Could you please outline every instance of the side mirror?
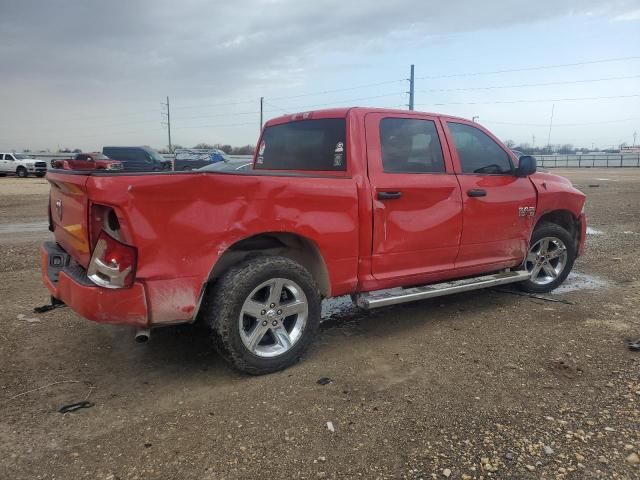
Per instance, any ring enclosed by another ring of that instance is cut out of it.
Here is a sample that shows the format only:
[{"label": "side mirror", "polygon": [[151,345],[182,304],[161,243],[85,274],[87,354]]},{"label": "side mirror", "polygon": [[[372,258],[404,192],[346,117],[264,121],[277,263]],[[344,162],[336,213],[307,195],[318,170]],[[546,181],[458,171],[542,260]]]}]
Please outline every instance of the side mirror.
[{"label": "side mirror", "polygon": [[519,157],[519,164],[516,170],[516,177],[527,177],[533,174],[537,171],[537,164],[535,158],[531,156],[528,155]]}]

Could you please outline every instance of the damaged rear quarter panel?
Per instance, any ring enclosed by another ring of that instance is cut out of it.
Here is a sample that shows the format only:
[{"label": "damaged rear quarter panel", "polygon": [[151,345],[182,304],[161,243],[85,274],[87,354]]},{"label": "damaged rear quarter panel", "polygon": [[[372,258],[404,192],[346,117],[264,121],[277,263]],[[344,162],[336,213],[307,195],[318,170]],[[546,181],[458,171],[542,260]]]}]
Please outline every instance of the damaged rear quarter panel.
[{"label": "damaged rear quarter panel", "polygon": [[191,320],[201,289],[217,260],[227,249],[240,240],[265,232],[287,232],[297,234],[314,242],[324,259],[332,286],[346,291],[357,284],[358,232],[357,196],[355,182],[347,177],[280,176],[276,175],[236,175],[209,173],[96,176],[90,177],[88,187],[93,202],[113,206],[129,228],[132,244],[138,248],[137,278],[145,283],[152,323],[166,323]]}]

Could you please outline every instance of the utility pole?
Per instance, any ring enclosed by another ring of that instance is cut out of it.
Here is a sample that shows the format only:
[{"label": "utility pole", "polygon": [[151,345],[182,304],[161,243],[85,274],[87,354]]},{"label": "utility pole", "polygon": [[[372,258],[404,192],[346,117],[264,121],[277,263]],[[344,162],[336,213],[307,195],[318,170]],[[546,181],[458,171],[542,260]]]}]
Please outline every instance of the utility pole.
[{"label": "utility pole", "polygon": [[637,137],[637,131],[634,131],[633,136],[633,146],[635,149]]},{"label": "utility pole", "polygon": [[532,135],[532,148],[535,148],[535,139],[536,139],[535,135]]},{"label": "utility pole", "polygon": [[263,122],[263,111],[264,101],[264,97],[260,97],[260,131],[262,130]]},{"label": "utility pole", "polygon": [[552,126],[553,121],[555,104],[552,104],[552,108],[550,120],[548,138],[548,142],[547,146],[549,150],[549,152],[551,152],[550,141]]},{"label": "utility pole", "polygon": [[163,125],[166,125],[168,130],[168,143],[169,153],[173,153],[171,138],[170,112],[170,107],[169,98],[167,95],[166,99],[166,103],[161,103],[162,107],[166,107],[166,112],[161,112],[161,115],[166,117],[166,123],[163,123]]},{"label": "utility pole", "polygon": [[410,78],[408,79],[410,84],[409,87],[409,102],[408,106],[410,111],[414,110],[415,88],[415,67],[413,63],[410,68]]}]

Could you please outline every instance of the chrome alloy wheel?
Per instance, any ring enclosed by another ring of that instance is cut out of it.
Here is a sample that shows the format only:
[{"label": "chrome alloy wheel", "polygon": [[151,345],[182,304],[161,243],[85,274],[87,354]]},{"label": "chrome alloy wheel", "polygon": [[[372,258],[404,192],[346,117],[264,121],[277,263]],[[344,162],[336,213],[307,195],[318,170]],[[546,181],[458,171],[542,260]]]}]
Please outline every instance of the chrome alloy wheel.
[{"label": "chrome alloy wheel", "polygon": [[267,358],[276,357],[289,351],[302,336],[309,314],[309,307],[306,295],[301,287],[290,279],[276,278],[263,282],[252,291],[243,303],[239,318],[239,328],[241,339],[245,347],[253,354],[259,357]]},{"label": "chrome alloy wheel", "polygon": [[567,249],[563,241],[556,237],[546,237],[539,240],[531,246],[528,252],[526,260],[526,270],[531,273],[530,281],[537,285],[546,285],[555,281],[563,271],[567,263],[568,256]]}]

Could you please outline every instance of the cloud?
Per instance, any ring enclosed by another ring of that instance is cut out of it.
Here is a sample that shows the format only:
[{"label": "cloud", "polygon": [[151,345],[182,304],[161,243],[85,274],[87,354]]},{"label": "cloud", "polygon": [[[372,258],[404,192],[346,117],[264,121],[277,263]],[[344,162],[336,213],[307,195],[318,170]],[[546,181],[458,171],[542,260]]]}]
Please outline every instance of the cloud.
[{"label": "cloud", "polygon": [[72,95],[123,91],[127,97],[139,94],[160,83],[167,89],[187,90],[195,97],[217,93],[223,97],[260,79],[270,80],[274,71],[286,72],[298,67],[307,58],[333,51],[351,50],[355,52],[382,47],[400,37],[422,38],[439,34],[498,28],[506,25],[530,23],[560,16],[587,13],[625,18],[635,18],[634,2],[620,0],[603,5],[602,1],[588,0],[528,2],[517,6],[507,0],[478,2],[473,0],[443,2],[423,1],[371,2],[367,5],[341,0],[257,0],[237,2],[194,0],[170,1],[144,0],[122,1],[63,1],[4,0],[0,19],[0,31],[6,40],[0,48],[0,63],[13,66],[3,73],[4,82],[22,83]]},{"label": "cloud", "polygon": [[[380,52],[395,52],[409,45],[437,45],[450,34],[500,29],[573,16],[584,16],[631,20],[638,16],[638,0],[540,0],[533,2],[514,2],[507,0],[453,0],[446,2],[415,0],[348,2],[344,0],[110,0],[0,0],[0,64],[4,66],[0,78],[0,101],[11,120],[0,140],[13,142],[11,135],[32,140],[38,134],[52,138],[60,131],[70,137],[76,127],[78,136],[89,127],[81,121],[83,117],[103,115],[100,121],[113,126],[118,114],[139,115],[122,121],[134,125],[120,128],[134,129],[146,110],[145,124],[159,129],[159,100],[167,94],[188,105],[208,97],[212,103],[238,98],[255,98],[275,91],[279,97],[303,82],[322,86],[322,79],[315,74],[334,74],[338,67],[346,76],[370,67],[366,60]],[[80,121],[61,127],[56,124],[56,115],[77,117]],[[31,125],[48,121],[48,133]],[[225,122],[224,117],[212,123]]]},{"label": "cloud", "polygon": [[620,15],[615,16],[614,19],[618,21],[636,21],[640,20],[640,9],[636,9],[638,10],[633,10]]}]

